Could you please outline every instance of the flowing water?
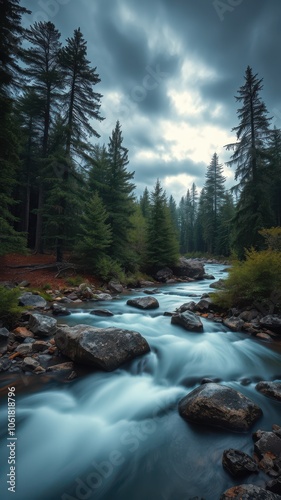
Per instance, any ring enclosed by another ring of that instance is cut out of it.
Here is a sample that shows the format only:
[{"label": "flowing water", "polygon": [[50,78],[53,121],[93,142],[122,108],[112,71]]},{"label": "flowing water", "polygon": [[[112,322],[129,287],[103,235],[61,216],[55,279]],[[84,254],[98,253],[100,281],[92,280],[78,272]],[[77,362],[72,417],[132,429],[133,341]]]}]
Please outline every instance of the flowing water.
[{"label": "flowing water", "polygon": [[[199,299],[203,293],[210,291],[210,279],[197,282],[160,287],[157,297],[161,307],[154,311],[140,311],[126,305],[127,297],[105,303],[87,303],[84,309],[74,309],[72,315],[61,320],[71,325],[84,323],[102,327],[116,326],[140,332],[150,344],[152,351],[112,373],[94,372],[67,383],[47,379],[43,376],[25,378],[17,385],[16,406],[16,494],[7,491],[8,456],[7,437],[7,389],[2,388],[1,411],[1,468],[0,483],[1,499],[30,500],[187,500],[195,496],[210,500],[218,500],[223,491],[236,483],[220,465],[223,450],[233,447],[249,453],[253,452],[252,431],[259,428],[270,430],[273,423],[281,424],[281,404],[263,396],[255,390],[256,381],[281,379],[280,345],[254,340],[241,333],[233,333],[220,324],[203,319],[204,334],[190,333],[170,323],[170,317],[162,315],[166,311],[172,311],[185,302]],[[177,403],[185,395],[199,385],[205,376],[243,392],[263,408],[263,416],[249,433],[238,433],[186,423],[178,414]],[[90,310],[97,307],[108,308],[115,314],[108,318],[89,315]],[[226,276],[219,265],[208,265],[205,270],[218,278]],[[260,474],[243,479],[243,483],[264,484],[264,477]],[[15,380],[6,375],[1,386],[12,385]],[[131,292],[130,297],[144,296],[143,292]]]}]

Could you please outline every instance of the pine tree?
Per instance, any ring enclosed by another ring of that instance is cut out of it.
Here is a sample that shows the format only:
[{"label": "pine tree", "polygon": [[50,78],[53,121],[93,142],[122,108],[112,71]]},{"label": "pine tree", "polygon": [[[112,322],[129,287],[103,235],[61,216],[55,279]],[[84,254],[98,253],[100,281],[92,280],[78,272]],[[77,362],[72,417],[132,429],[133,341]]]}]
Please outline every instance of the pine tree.
[{"label": "pine tree", "polygon": [[149,192],[147,187],[146,186],[141,197],[140,198],[140,206],[142,213],[143,217],[146,219],[148,218],[150,209]]},{"label": "pine tree", "polygon": [[99,76],[96,72],[96,68],[90,67],[90,62],[87,58],[87,43],[84,39],[79,27],[74,32],[73,38],[66,39],[67,45],[61,49],[59,56],[59,60],[65,87],[63,98],[66,125],[67,129],[66,146],[66,152],[69,157],[72,149],[76,154],[80,154],[89,147],[87,140],[89,136],[99,137],[99,135],[90,122],[93,120],[103,121],[99,111],[100,107],[101,94],[94,92],[94,86],[100,82]]},{"label": "pine tree", "polygon": [[173,228],[170,212],[168,206],[166,195],[158,179],[156,183],[154,191],[151,194],[150,204],[151,204],[150,216],[148,222],[147,253],[147,264],[152,268],[160,268],[164,266],[171,266],[176,263],[178,256],[178,245]]},{"label": "pine tree", "polygon": [[237,142],[226,146],[228,150],[234,150],[229,165],[236,165],[235,179],[239,181],[236,188],[240,193],[235,216],[233,220],[234,230],[234,236],[233,245],[241,258],[244,254],[244,249],[254,245],[258,246],[262,244],[262,239],[259,234],[258,230],[271,224],[272,216],[268,202],[269,186],[269,181],[266,169],[266,151],[270,135],[269,126],[270,121],[266,107],[260,96],[262,88],[262,79],[258,79],[248,65],[245,76],[245,84],[240,87],[236,100],[242,103],[242,107],[238,111],[239,125],[233,128],[237,136]]},{"label": "pine tree", "polygon": [[85,204],[83,212],[81,216],[81,223],[79,233],[79,238],[75,247],[75,252],[79,261],[83,262],[84,268],[98,273],[101,259],[107,254],[112,240],[110,226],[108,222],[108,215],[101,199],[96,191]]},{"label": "pine tree", "polygon": [[129,232],[131,228],[130,216],[134,213],[134,193],[135,185],[131,182],[134,176],[134,172],[128,172],[127,167],[129,162],[128,157],[128,150],[122,145],[123,140],[120,123],[117,121],[116,126],[111,135],[108,146],[108,163],[109,161],[107,183],[108,189],[103,198],[109,217],[109,221],[112,231],[112,242],[110,251],[111,251],[112,258],[127,266],[131,258],[128,254]]},{"label": "pine tree", "polygon": [[19,160],[19,143],[18,138],[20,134],[15,122],[15,118],[13,114],[13,91],[17,87],[19,68],[18,62],[21,45],[21,40],[24,30],[21,25],[21,18],[24,13],[29,13],[31,12],[19,5],[19,0],[0,0],[0,9],[1,13],[0,24],[0,138],[0,187],[1,191],[0,204],[0,254],[2,255],[11,251],[22,251],[25,247],[25,236],[15,230],[15,224],[16,220],[12,212],[12,208],[15,203],[13,192],[20,165]]},{"label": "pine tree", "polygon": [[208,253],[214,253],[216,250],[216,242],[219,232],[219,219],[220,209],[225,199],[225,191],[224,184],[226,179],[223,175],[223,168],[219,161],[218,155],[215,152],[206,173],[205,190],[205,199],[206,209],[208,216],[204,221],[203,225],[204,227],[204,236],[207,246]]}]

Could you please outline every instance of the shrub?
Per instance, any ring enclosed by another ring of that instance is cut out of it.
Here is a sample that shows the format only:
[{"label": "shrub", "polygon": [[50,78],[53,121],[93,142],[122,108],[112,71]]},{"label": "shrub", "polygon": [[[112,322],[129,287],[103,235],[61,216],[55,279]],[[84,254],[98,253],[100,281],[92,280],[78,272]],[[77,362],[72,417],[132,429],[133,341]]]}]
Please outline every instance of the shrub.
[{"label": "shrub", "polygon": [[246,251],[246,260],[242,262],[238,261],[234,262],[229,272],[229,275],[225,282],[225,286],[223,290],[219,290],[212,295],[212,298],[217,305],[226,308],[238,306],[254,305],[259,308],[268,306],[270,310],[280,307],[281,295],[281,252],[269,249],[258,252],[252,248],[251,250]]},{"label": "shrub", "polygon": [[19,318],[21,314],[22,310],[18,305],[18,299],[22,291],[17,288],[11,289],[7,289],[6,287],[0,286],[0,321],[5,327],[9,328],[13,327]]},{"label": "shrub", "polygon": [[97,259],[96,264],[96,272],[98,276],[99,277],[105,281],[108,281],[112,279],[116,279],[120,281],[120,282],[124,282],[126,278],[124,273],[119,263],[108,256],[104,256]]}]

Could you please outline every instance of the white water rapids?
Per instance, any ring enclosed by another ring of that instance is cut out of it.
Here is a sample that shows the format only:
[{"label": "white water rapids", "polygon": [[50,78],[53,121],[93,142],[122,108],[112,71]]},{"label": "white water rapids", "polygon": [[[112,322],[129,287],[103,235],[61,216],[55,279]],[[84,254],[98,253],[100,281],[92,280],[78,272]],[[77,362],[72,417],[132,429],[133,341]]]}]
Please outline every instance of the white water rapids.
[{"label": "white water rapids", "polygon": [[[204,334],[191,333],[171,324],[170,317],[162,315],[190,300],[198,301],[202,294],[209,291],[210,279],[199,282],[162,286],[156,296],[161,306],[155,311],[140,311],[126,305],[127,297],[105,303],[87,303],[83,309],[75,309],[70,317],[63,317],[61,322],[73,325],[84,323],[104,327],[115,326],[140,332],[151,346],[151,352],[137,359],[112,373],[95,372],[66,383],[53,380],[46,382],[43,376],[32,377],[23,383],[16,399],[16,494],[7,491],[8,456],[7,439],[7,397],[1,398],[1,459],[0,488],[2,500],[187,500],[195,496],[210,500],[218,500],[223,491],[239,482],[234,480],[222,469],[221,460],[223,450],[232,447],[252,454],[253,448],[251,433],[259,427],[269,431],[274,423],[280,424],[281,404],[265,397],[254,389],[259,380],[281,379],[281,366],[280,347],[252,339],[242,333],[233,333],[220,324],[203,319]],[[263,416],[249,433],[238,433],[188,424],[178,414],[177,403],[186,394],[198,386],[205,376],[242,392],[262,407]],[[89,311],[98,307],[110,309],[115,315],[108,318],[90,315]],[[208,265],[205,270],[218,278],[225,277],[219,265]],[[263,485],[264,478],[260,475],[252,475],[241,482]],[[130,298],[144,295],[142,291],[130,293]],[[2,384],[12,384],[6,376]]]}]

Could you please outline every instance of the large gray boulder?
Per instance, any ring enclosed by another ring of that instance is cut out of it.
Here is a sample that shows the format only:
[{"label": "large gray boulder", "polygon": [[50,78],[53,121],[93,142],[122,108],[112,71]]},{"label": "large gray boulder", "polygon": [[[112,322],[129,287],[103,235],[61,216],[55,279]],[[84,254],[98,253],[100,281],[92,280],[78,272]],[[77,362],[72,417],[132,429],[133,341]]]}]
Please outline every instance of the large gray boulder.
[{"label": "large gray boulder", "polygon": [[276,314],[277,315],[268,315],[260,319],[260,326],[264,328],[268,329],[275,333],[280,334],[281,334],[281,316]]},{"label": "large gray boulder", "polygon": [[256,385],[256,389],[264,395],[277,400],[281,402],[281,381],[275,381],[269,382],[265,381],[261,381]]},{"label": "large gray boulder", "polygon": [[201,424],[221,427],[235,431],[247,431],[251,426],[262,414],[262,410],[251,400],[239,392],[229,387],[214,383],[209,383],[200,386],[183,398],[179,403],[179,412],[182,417],[188,421]]},{"label": "large gray boulder", "polygon": [[190,278],[198,280],[200,279],[204,279],[205,271],[204,266],[201,262],[194,259],[188,259],[184,257],[180,257],[180,258],[177,265],[173,268],[174,275],[179,277]]},{"label": "large gray boulder", "polygon": [[39,295],[35,294],[30,293],[32,292],[27,292],[25,293],[19,297],[19,305],[21,306],[25,306],[43,308],[47,306],[47,302],[44,298]]},{"label": "large gray boulder", "polygon": [[76,363],[90,366],[108,371],[114,370],[124,363],[133,359],[150,351],[149,343],[137,332],[115,328],[98,328],[86,325],[77,325],[73,327],[62,327],[58,329],[55,338],[56,345],[62,353]]},{"label": "large gray boulder", "polygon": [[55,334],[57,329],[57,320],[49,316],[37,313],[32,313],[29,318],[28,326],[29,330],[37,336],[42,337],[47,337]]},{"label": "large gray boulder", "polygon": [[157,299],[153,297],[148,296],[146,297],[145,297],[130,299],[127,301],[127,305],[141,309],[146,310],[159,308],[159,303]]},{"label": "large gray boulder", "polygon": [[188,311],[186,311],[182,313],[177,313],[173,315],[171,319],[171,323],[177,325],[181,326],[187,330],[189,331],[196,332],[203,332],[203,325],[200,318],[195,314],[193,312],[186,310]]},{"label": "large gray boulder", "polygon": [[252,500],[256,499],[261,500],[281,500],[280,494],[278,495],[254,485],[248,484],[244,484],[239,486],[235,486],[231,488],[226,491],[221,495],[220,500],[229,500],[227,499],[236,500]]}]

